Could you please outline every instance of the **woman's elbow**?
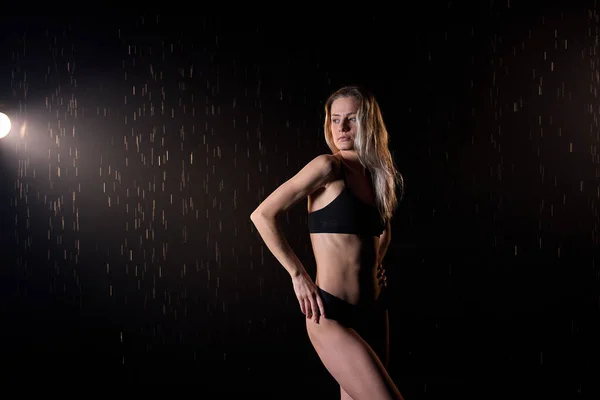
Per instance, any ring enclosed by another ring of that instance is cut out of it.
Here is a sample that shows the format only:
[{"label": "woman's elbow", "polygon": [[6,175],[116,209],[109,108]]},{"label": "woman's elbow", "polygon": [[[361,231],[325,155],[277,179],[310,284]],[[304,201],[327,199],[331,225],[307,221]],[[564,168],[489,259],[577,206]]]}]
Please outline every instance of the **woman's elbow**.
[{"label": "woman's elbow", "polygon": [[280,213],[280,211],[266,211],[262,209],[258,208],[250,215],[251,220],[260,219],[268,219],[270,220],[277,219],[277,217]]}]

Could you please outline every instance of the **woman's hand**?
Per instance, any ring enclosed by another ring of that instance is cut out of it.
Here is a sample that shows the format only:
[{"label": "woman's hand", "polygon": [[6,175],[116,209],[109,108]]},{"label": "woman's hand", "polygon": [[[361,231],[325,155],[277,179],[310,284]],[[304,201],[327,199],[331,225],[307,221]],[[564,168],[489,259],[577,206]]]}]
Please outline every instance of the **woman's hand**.
[{"label": "woman's hand", "polygon": [[387,287],[387,278],[385,274],[385,270],[382,264],[379,264],[377,268],[377,277],[378,283],[380,288],[383,289]]},{"label": "woman's hand", "polygon": [[297,276],[292,278],[293,286],[296,296],[299,302],[302,313],[308,318],[313,318],[315,323],[319,323],[320,317],[325,317],[324,306],[317,287],[312,280],[306,271]]}]

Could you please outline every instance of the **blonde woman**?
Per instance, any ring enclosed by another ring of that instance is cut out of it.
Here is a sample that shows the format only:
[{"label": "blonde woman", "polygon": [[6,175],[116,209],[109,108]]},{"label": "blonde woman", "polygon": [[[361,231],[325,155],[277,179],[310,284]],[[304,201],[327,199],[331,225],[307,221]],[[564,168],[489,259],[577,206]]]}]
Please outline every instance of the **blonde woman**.
[{"label": "blonde woman", "polygon": [[[389,328],[387,307],[385,299],[386,285],[381,264],[391,239],[391,219],[401,197],[396,195],[397,188],[404,192],[402,175],[396,170],[388,146],[388,135],[378,103],[373,95],[361,87],[347,86],[336,91],[326,100],[324,130],[325,140],[332,153],[316,156],[294,176],[276,189],[252,213],[251,218],[266,245],[290,275],[301,312],[305,315],[308,337],[324,365],[340,386],[341,399],[403,399],[387,370],[389,355]],[[276,218],[306,197],[308,202],[308,225],[317,269],[314,283],[282,234]]]}]

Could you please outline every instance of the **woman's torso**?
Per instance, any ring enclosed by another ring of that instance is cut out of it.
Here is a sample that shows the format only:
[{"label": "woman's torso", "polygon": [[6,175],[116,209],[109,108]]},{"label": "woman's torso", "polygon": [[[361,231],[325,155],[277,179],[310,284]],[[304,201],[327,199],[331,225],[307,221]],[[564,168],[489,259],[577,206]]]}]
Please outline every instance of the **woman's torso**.
[{"label": "woman's torso", "polygon": [[[315,283],[324,290],[352,304],[369,303],[375,300],[379,295],[380,288],[377,283],[377,255],[379,247],[379,236],[360,236],[355,234],[333,233],[311,233],[310,235],[317,268]],[[345,186],[359,199],[367,205],[376,206],[375,197],[373,187],[369,175],[362,172],[363,168],[358,161],[354,163],[344,159],[337,153],[333,155],[339,160],[337,179],[308,196],[308,212],[311,213],[324,208],[340,195]],[[344,169],[345,181],[342,177],[341,167]]]}]

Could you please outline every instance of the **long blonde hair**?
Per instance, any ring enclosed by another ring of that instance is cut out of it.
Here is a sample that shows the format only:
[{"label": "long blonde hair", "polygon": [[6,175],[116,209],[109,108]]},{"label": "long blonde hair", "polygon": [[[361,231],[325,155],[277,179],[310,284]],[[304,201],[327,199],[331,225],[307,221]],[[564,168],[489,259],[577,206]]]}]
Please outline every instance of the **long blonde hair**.
[{"label": "long blonde hair", "polygon": [[[333,154],[340,150],[335,146],[331,129],[331,107],[333,102],[340,97],[353,97],[358,100],[359,106],[357,114],[358,128],[354,142],[354,148],[363,167],[370,172],[374,188],[377,206],[381,216],[385,221],[390,220],[404,194],[404,180],[402,175],[395,166],[392,156],[388,147],[389,135],[382,117],[380,108],[373,94],[360,86],[346,86],[339,89],[330,95],[325,104],[325,112],[324,133],[326,142]],[[397,186],[399,190],[399,195],[395,194]]]}]

